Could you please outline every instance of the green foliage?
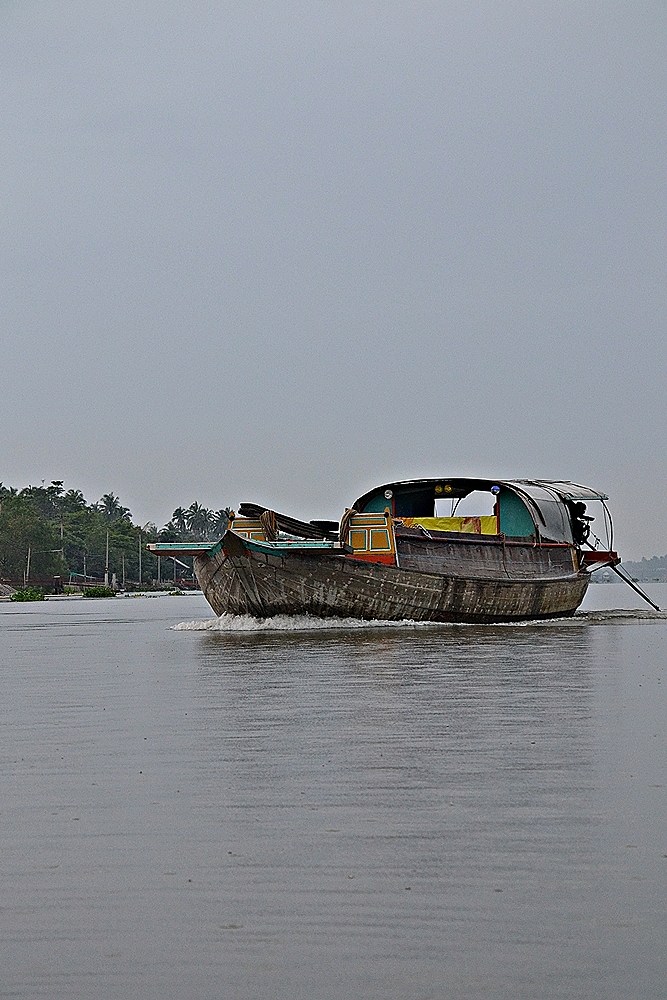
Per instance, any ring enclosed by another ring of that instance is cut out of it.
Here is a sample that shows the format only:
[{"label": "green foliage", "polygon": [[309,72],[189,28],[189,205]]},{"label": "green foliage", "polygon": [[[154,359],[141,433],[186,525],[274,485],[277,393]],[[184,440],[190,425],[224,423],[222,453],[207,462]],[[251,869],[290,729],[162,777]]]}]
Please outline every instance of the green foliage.
[{"label": "green foliage", "polygon": [[172,514],[171,520],[163,530],[175,533],[176,539],[163,538],[165,540],[213,540],[221,537],[227,527],[229,520],[230,509],[226,508],[215,511],[205,507],[195,501],[186,509],[179,507]]},{"label": "green foliage", "polygon": [[114,573],[119,585],[147,587],[158,581],[163,585],[171,581],[178,583],[182,577],[192,579],[191,560],[181,559],[175,562],[163,556],[160,561],[146,549],[147,543],[158,540],[174,542],[197,539],[215,539],[224,532],[227,522],[227,510],[212,511],[195,501],[188,507],[177,507],[169,523],[159,530],[152,522],[139,527],[132,523],[130,511],[113,492],[105,493],[98,502],[88,503],[80,490],[65,490],[62,481],[53,481],[49,485],[29,486],[21,490],[0,484],[0,579],[21,583],[38,583],[48,589],[54,576],[61,576],[64,584],[103,581],[108,566],[109,580]]},{"label": "green foliage", "polygon": [[130,522],[131,516],[129,509],[124,507],[120,504],[119,499],[114,493],[109,493],[102,496],[102,497],[95,507],[103,516],[106,522],[114,522],[120,520],[125,520]]},{"label": "green foliage", "polygon": [[26,587],[26,588],[19,590],[10,595],[10,601],[17,602],[42,601],[45,600],[45,595],[43,589],[36,587]]},{"label": "green foliage", "polygon": [[0,496],[0,577],[11,580],[23,580],[29,564],[30,575],[35,578],[51,577],[64,571],[62,547],[56,526],[42,512],[41,507],[49,505],[44,497],[36,498],[30,493],[34,488],[19,493],[7,491],[3,487]]}]

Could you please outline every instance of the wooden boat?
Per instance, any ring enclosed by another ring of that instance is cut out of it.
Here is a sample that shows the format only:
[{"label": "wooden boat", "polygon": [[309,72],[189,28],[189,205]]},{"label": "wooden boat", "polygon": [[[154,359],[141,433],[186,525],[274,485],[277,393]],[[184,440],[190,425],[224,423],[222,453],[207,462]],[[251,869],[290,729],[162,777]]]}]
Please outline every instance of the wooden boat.
[{"label": "wooden boat", "polygon": [[[253,504],[242,504],[237,516],[232,511],[226,532],[215,542],[152,543],[147,548],[162,556],[193,556],[197,580],[215,613],[265,617],[300,614],[322,617],[449,622],[498,622],[571,616],[583,601],[593,569],[621,562],[612,548],[612,524],[603,493],[574,483],[537,480],[500,481],[463,478],[431,478],[383,484],[364,494],[344,513],[340,523],[324,521],[304,522]],[[585,513],[589,501],[600,501],[607,542],[590,543],[590,516]],[[478,515],[461,515],[460,504],[474,495],[488,509]]]}]

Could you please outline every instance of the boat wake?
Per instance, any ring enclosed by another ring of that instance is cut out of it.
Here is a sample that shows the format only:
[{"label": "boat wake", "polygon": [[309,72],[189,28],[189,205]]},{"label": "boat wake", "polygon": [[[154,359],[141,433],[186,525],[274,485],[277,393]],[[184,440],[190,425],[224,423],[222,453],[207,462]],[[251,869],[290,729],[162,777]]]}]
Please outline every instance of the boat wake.
[{"label": "boat wake", "polygon": [[604,610],[578,611],[574,617],[573,621],[585,621],[592,624],[599,623],[607,624],[611,622],[636,622],[641,621],[656,622],[667,621],[667,611],[657,611],[641,609],[612,609]]},{"label": "boat wake", "polygon": [[251,616],[224,614],[218,618],[180,622],[171,628],[176,631],[200,631],[226,633],[285,632],[314,631],[335,631],[391,629],[506,628],[546,628],[617,623],[656,622],[667,621],[667,613],[641,610],[616,609],[612,610],[579,611],[572,617],[488,624],[454,623],[376,620],[372,621],[350,618],[335,618],[323,619],[306,615],[281,615],[269,618],[255,618]]},{"label": "boat wake", "polygon": [[441,623],[429,622],[417,622],[410,620],[397,621],[365,620],[350,618],[332,618],[322,619],[307,615],[280,615],[269,618],[255,618],[251,616],[224,614],[218,618],[200,621],[182,622],[172,627],[176,631],[202,631],[232,633],[267,631],[283,632],[310,631],[326,631],[358,629],[399,628],[430,628],[441,626]]}]

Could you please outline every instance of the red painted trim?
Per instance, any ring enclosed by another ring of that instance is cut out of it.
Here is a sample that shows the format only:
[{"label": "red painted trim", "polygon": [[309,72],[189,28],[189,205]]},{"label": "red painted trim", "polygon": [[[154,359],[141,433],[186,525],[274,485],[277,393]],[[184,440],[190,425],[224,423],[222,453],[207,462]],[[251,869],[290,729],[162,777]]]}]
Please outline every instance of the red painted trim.
[{"label": "red painted trim", "polygon": [[592,565],[598,563],[610,565],[617,565],[621,561],[617,553],[613,551],[591,551],[582,552],[584,565]]},{"label": "red painted trim", "polygon": [[376,563],[381,563],[387,565],[396,565],[396,560],[395,555],[391,553],[379,554],[369,552],[367,553],[354,553],[345,557],[355,560]]}]

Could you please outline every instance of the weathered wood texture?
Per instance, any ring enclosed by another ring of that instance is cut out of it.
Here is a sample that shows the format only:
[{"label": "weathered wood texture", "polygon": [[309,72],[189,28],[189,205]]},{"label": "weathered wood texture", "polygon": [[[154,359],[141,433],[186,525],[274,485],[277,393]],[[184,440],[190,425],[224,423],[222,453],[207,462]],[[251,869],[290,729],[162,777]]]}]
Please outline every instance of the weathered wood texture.
[{"label": "weathered wood texture", "polygon": [[536,580],[575,575],[578,569],[577,553],[573,547],[565,544],[538,544],[503,540],[496,537],[489,539],[479,535],[450,538],[443,536],[428,537],[413,530],[396,528],[396,538],[399,567],[406,570],[484,579]]},{"label": "weathered wood texture", "polygon": [[[588,573],[574,571],[571,550],[550,550],[532,546],[518,547],[539,555],[530,573],[526,551],[516,556],[513,572],[508,572],[506,560],[500,573],[488,563],[486,577],[474,541],[466,559],[459,548],[455,569],[440,573],[368,563],[338,554],[274,553],[252,551],[231,531],[224,536],[221,549],[211,556],[195,555],[195,570],[205,596],[216,613],[249,614],[262,618],[282,614],[309,614],[320,617],[350,617],[374,620],[403,620],[455,622],[495,622],[572,615],[583,600],[589,581]],[[466,560],[480,568],[475,575],[466,564]]]}]

